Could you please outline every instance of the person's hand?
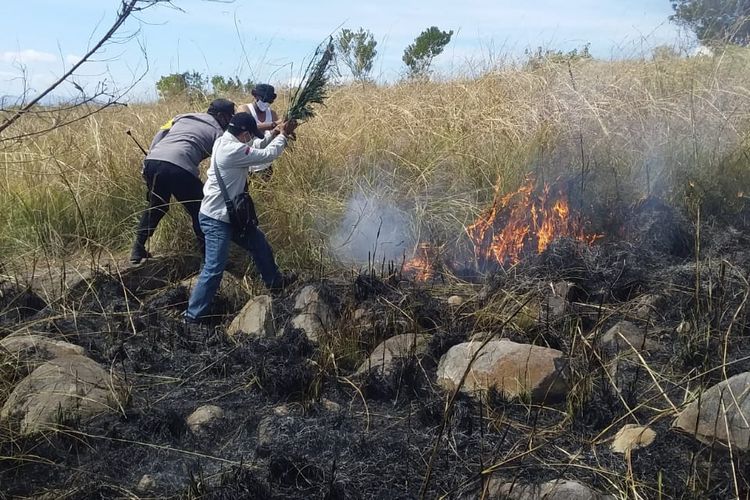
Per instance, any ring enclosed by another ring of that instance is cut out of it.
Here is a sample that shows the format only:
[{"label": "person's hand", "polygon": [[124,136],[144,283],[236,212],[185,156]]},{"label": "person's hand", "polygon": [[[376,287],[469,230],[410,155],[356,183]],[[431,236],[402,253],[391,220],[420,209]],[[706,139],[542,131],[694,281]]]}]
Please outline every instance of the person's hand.
[{"label": "person's hand", "polygon": [[263,132],[271,130],[275,130],[278,126],[279,125],[275,122],[259,122],[261,123],[257,123],[258,127],[261,132]]},{"label": "person's hand", "polygon": [[281,124],[284,135],[288,137],[293,135],[295,130],[298,126],[298,122],[296,120],[292,119],[284,122]]}]

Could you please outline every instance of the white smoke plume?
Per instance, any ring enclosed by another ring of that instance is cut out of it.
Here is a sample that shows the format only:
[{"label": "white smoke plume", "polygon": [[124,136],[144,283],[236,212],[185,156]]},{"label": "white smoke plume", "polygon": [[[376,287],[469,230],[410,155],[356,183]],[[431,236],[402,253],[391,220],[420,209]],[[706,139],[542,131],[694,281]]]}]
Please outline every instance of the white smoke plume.
[{"label": "white smoke plume", "polygon": [[364,265],[370,263],[391,262],[400,263],[413,247],[409,231],[411,217],[406,211],[399,208],[394,201],[385,195],[375,193],[372,188],[360,187],[349,198],[344,215],[329,243],[333,253],[337,258],[346,263]]}]

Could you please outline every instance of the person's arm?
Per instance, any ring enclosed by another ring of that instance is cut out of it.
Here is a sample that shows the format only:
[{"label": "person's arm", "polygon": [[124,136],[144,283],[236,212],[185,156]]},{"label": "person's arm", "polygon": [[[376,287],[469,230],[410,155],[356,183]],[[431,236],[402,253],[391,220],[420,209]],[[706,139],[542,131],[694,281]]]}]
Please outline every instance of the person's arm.
[{"label": "person's arm", "polygon": [[277,127],[277,123],[274,121],[270,122],[257,122],[258,129],[262,132],[264,132],[275,129]]},{"label": "person's arm", "polygon": [[[296,121],[290,121],[280,124],[275,130],[277,133],[274,138],[256,139],[253,145],[247,144],[236,143],[231,146],[231,150],[226,152],[225,158],[222,158],[222,167],[227,168],[247,168],[252,172],[257,172],[267,169],[269,163],[279,157],[283,151],[287,143],[287,137],[293,133],[297,125]],[[266,146],[261,148],[255,147],[255,144],[261,144],[265,141],[270,141]]]},{"label": "person's arm", "polygon": [[271,110],[272,120],[271,122],[258,122],[257,124],[260,131],[263,132],[275,129],[278,125],[278,117],[275,111]]},{"label": "person's arm", "polygon": [[282,154],[286,144],[286,138],[281,135],[277,135],[265,148],[256,148],[250,144],[235,143],[224,145],[217,145],[214,149],[214,154],[222,168],[231,169],[249,169],[250,172],[258,172],[266,169],[269,163]]},{"label": "person's arm", "polygon": [[267,138],[268,144],[261,148],[252,147],[239,161],[243,167],[249,168],[249,172],[258,172],[267,169],[270,163],[281,155],[286,146],[287,139],[282,133],[272,138]]},{"label": "person's arm", "polygon": [[273,130],[271,134],[266,135],[263,139],[256,138],[253,140],[252,147],[258,149],[262,149],[269,145],[273,139],[280,135],[281,131],[277,125]]}]

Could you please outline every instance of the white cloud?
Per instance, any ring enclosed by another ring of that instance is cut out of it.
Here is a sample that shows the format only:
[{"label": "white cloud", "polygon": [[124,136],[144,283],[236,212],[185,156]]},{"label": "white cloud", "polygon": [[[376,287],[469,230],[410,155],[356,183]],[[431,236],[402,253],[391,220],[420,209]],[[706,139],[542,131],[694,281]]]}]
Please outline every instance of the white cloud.
[{"label": "white cloud", "polygon": [[32,49],[24,49],[26,50],[14,51],[7,51],[0,53],[0,61],[11,63],[27,63],[42,62],[47,63],[56,61],[57,57],[51,53],[39,51]]},{"label": "white cloud", "polygon": [[70,54],[69,54],[65,56],[65,60],[68,64],[73,65],[77,63],[81,60],[81,56]]}]

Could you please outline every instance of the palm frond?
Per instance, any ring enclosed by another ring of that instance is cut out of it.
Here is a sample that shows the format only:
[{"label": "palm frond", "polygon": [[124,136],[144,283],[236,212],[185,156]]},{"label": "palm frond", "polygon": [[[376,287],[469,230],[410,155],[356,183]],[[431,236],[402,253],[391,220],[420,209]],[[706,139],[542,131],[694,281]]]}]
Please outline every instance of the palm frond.
[{"label": "palm frond", "polygon": [[326,45],[322,44],[318,47],[307,68],[300,84],[293,93],[289,109],[286,115],[287,120],[294,119],[298,121],[302,121],[314,116],[313,104],[322,104],[327,95],[327,86],[329,78],[329,66],[334,56],[334,45],[331,37]]}]

